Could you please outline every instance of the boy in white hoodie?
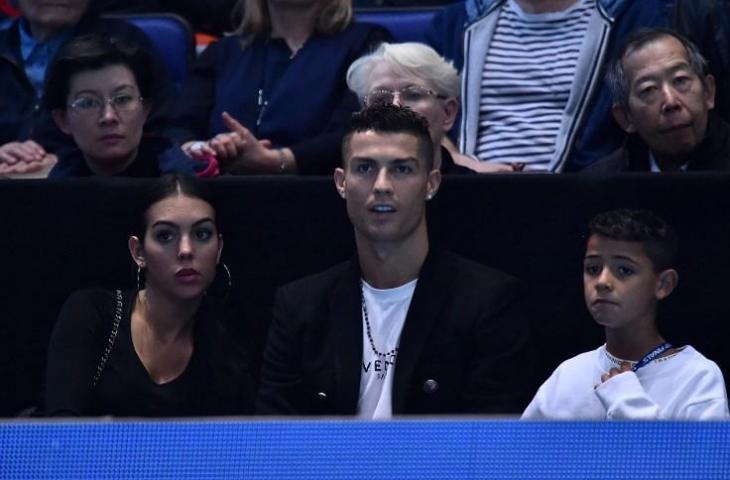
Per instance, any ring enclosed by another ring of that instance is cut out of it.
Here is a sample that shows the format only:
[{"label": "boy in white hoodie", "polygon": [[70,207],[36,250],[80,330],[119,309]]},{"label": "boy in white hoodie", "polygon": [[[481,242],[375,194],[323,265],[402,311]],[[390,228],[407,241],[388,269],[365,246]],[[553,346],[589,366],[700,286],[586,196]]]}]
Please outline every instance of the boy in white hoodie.
[{"label": "boy in white hoodie", "polygon": [[585,302],[594,320],[605,328],[606,343],[598,349],[578,355],[562,363],[541,387],[523,414],[522,419],[644,419],[717,420],[730,418],[724,380],[719,367],[690,346],[675,347],[665,341],[656,326],[656,303],[669,296],[677,284],[678,274],[673,267],[677,248],[676,234],[668,224],[651,212],[644,210],[616,210],[597,215],[591,220],[583,270]]}]

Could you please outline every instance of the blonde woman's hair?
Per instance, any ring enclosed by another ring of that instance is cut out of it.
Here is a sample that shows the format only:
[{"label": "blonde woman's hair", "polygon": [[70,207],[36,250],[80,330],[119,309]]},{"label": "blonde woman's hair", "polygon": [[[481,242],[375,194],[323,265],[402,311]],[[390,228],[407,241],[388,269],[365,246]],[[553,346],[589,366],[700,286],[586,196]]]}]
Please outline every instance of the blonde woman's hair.
[{"label": "blonde woman's hair", "polygon": [[389,64],[397,74],[422,80],[438,93],[449,97],[458,98],[460,93],[460,82],[457,70],[433,49],[425,44],[414,42],[404,43],[383,43],[373,52],[358,59],[349,67],[346,78],[348,87],[362,100],[370,90],[370,76],[377,63],[383,61]]},{"label": "blonde woman's hair", "polygon": [[[241,35],[243,47],[249,45],[256,37],[269,34],[271,30],[271,23],[267,0],[238,0],[233,10],[233,20],[240,18],[240,22],[231,34]],[[319,0],[320,6],[315,25],[314,32],[322,34],[333,34],[344,30],[350,23],[353,17],[352,0]]]}]

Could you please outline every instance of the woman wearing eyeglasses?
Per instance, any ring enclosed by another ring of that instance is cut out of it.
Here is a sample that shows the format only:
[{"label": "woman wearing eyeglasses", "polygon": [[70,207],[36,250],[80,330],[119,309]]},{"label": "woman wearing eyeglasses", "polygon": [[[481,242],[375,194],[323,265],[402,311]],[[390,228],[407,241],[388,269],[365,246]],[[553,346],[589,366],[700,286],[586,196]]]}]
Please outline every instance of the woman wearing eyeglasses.
[{"label": "woman wearing eyeglasses", "polygon": [[167,172],[203,176],[217,175],[217,166],[214,161],[205,159],[193,160],[184,155],[169,140],[159,137],[148,137],[143,135],[144,124],[151,110],[155,79],[148,54],[140,49],[129,47],[109,38],[97,35],[84,35],[71,40],[59,52],[46,75],[44,104],[61,130],[72,136],[78,148],[60,157],[48,177],[88,176],[92,175],[142,177],[155,177]]},{"label": "woman wearing eyeglasses", "polygon": [[[484,171],[477,161],[459,153],[447,136],[455,121],[459,107],[458,99],[460,87],[458,74],[454,67],[430,47],[423,44],[410,43],[392,44],[384,43],[378,49],[354,62],[347,71],[347,84],[365,106],[394,103],[410,108],[424,117],[428,121],[430,133],[434,144],[434,165],[440,166],[442,173],[469,173],[473,171]],[[511,166],[504,166],[505,171],[513,171]]]},{"label": "woman wearing eyeglasses", "polygon": [[353,61],[390,36],[379,26],[353,22],[351,0],[239,0],[236,11],[243,11],[242,19],[233,35],[225,37],[201,54],[183,91],[171,134],[183,144],[183,150],[192,157],[215,155],[224,170],[234,173],[269,173],[330,174],[339,163],[341,136],[352,112],[358,110],[358,101],[345,84],[345,72]]}]

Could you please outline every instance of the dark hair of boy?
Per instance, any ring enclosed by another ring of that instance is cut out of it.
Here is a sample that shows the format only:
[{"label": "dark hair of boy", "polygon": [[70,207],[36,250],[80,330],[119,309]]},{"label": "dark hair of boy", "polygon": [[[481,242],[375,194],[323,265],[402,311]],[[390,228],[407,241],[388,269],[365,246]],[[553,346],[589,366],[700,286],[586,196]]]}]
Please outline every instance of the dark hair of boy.
[{"label": "dark hair of boy", "polygon": [[45,80],[43,104],[48,111],[59,110],[65,110],[72,76],[83,72],[99,70],[109,66],[121,65],[127,67],[133,74],[137,83],[140,93],[146,104],[151,104],[157,80],[153,72],[152,60],[148,52],[138,47],[133,47],[125,44],[116,39],[96,34],[87,34],[72,39],[62,47],[48,69]]},{"label": "dark hair of boy", "polygon": [[388,105],[375,105],[364,109],[352,115],[350,124],[342,143],[344,162],[349,157],[350,143],[353,134],[371,131],[378,133],[391,134],[405,133],[413,135],[418,139],[419,147],[419,154],[426,161],[427,172],[433,168],[433,146],[428,127],[427,120],[409,108],[390,104]]},{"label": "dark hair of boy", "polygon": [[641,209],[619,209],[601,213],[593,217],[589,223],[589,231],[591,235],[597,235],[617,241],[638,242],[643,244],[643,250],[651,261],[655,272],[659,272],[675,266],[678,247],[678,240],[675,230],[661,218],[649,210]]}]

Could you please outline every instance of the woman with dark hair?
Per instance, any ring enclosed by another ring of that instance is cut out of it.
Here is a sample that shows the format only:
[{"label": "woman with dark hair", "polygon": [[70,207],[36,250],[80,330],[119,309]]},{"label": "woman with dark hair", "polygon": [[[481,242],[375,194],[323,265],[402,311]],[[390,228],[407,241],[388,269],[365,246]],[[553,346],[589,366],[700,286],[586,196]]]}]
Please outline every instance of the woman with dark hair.
[{"label": "woman with dark hair", "polygon": [[351,0],[239,0],[236,10],[244,12],[235,33],[212,45],[201,55],[182,93],[171,135],[183,144],[183,150],[194,159],[202,155],[215,155],[224,170],[236,173],[276,173],[329,174],[339,165],[341,137],[351,113],[359,110],[358,99],[347,88],[345,77],[348,65],[391,36],[382,27],[353,21]]},{"label": "woman with dark hair", "polygon": [[217,175],[217,165],[213,159],[193,160],[182,154],[179,148],[163,137],[143,136],[143,128],[154,101],[155,80],[149,54],[140,48],[129,47],[111,38],[91,34],[75,38],[62,47],[49,69],[45,82],[44,104],[61,131],[72,136],[78,148],[61,157],[48,176],[58,177],[98,175],[140,177],[152,177],[174,172],[188,175],[209,176]]},{"label": "woman with dark hair", "polygon": [[131,291],[88,289],[74,293],[63,306],[50,340],[47,363],[44,411],[49,416],[188,416],[250,414],[253,400],[253,380],[239,349],[234,345],[224,327],[222,308],[206,292],[214,281],[217,271],[222,273],[220,281],[230,284],[230,271],[220,262],[223,240],[216,223],[216,212],[192,178],[176,175],[162,177],[150,191],[142,216],[142,228],[128,240],[130,254],[137,266],[138,289]]}]

